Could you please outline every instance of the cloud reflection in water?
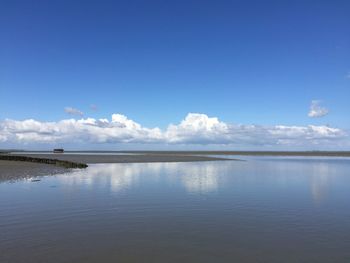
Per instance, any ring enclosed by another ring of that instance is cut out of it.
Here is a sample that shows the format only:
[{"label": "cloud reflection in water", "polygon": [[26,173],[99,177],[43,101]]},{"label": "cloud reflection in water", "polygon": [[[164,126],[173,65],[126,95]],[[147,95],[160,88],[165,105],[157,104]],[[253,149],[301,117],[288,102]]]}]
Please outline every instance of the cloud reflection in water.
[{"label": "cloud reflection in water", "polygon": [[191,162],[187,163],[139,163],[117,164],[95,164],[91,165],[85,170],[78,170],[58,177],[60,181],[66,185],[83,185],[92,189],[98,187],[108,187],[113,192],[118,192],[136,185],[146,179],[148,183],[158,181],[162,176],[166,175],[167,180],[172,183],[179,184],[188,192],[193,193],[206,193],[215,191],[218,189],[220,181],[220,171],[227,169],[232,165],[232,162]]},{"label": "cloud reflection in water", "polygon": [[266,185],[274,186],[275,189],[282,187],[293,190],[297,185],[304,184],[308,185],[309,192],[314,202],[320,204],[326,200],[330,190],[331,184],[335,176],[339,176],[338,166],[331,161],[323,160],[304,160],[300,159],[270,160],[272,159],[258,162],[251,160],[247,162],[224,161],[212,162],[165,163],[135,163],[113,164],[97,164],[91,165],[85,170],[79,170],[63,175],[57,176],[61,183],[79,188],[84,187],[91,189],[102,188],[113,193],[118,193],[132,188],[141,187],[149,187],[154,190],[155,183],[160,190],[166,187],[174,187],[192,194],[202,194],[216,192],[220,189],[224,189],[227,184],[231,185],[230,191],[244,188],[252,194],[258,197],[260,191],[264,190],[263,186]]}]

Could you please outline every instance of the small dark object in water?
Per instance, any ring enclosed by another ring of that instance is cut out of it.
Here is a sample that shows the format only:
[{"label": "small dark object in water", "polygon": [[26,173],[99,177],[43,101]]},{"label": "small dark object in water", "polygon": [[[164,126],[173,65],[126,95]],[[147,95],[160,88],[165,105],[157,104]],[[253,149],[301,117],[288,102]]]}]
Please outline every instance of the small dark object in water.
[{"label": "small dark object in water", "polygon": [[38,182],[42,180],[39,179],[32,179],[31,182]]},{"label": "small dark object in water", "polygon": [[58,149],[54,149],[53,152],[56,153],[64,153],[64,149],[60,148],[56,148]]}]

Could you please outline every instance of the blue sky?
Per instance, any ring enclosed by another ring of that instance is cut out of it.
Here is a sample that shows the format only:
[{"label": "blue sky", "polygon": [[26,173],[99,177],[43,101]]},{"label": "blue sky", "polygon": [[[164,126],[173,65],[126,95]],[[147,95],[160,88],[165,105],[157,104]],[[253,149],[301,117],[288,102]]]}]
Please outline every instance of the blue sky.
[{"label": "blue sky", "polygon": [[[9,119],[19,121],[33,119],[41,123],[56,122],[71,118],[110,118],[113,113],[122,114],[145,127],[165,130],[170,123],[179,124],[190,113],[201,113],[225,123],[234,124],[273,126],[278,125],[292,126],[325,125],[347,131],[350,127],[350,108],[348,103],[350,96],[350,1],[1,1],[0,6],[0,120]],[[308,114],[312,100],[320,100],[322,106],[330,112],[321,118],[310,118]],[[64,107],[71,107],[83,112],[84,116],[68,115]],[[96,110],[90,109],[92,104],[96,105]]]}]

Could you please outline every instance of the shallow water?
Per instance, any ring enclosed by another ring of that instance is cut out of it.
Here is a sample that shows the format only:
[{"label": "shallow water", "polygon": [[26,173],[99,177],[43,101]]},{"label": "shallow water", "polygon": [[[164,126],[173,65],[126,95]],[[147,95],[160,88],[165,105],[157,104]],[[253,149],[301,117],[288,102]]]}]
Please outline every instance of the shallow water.
[{"label": "shallow water", "polygon": [[28,180],[0,184],[0,262],[204,262],[350,262],[350,158],[289,158],[260,157],[250,158],[245,162],[228,161],[181,163],[107,164],[90,165],[87,169],[67,174],[44,177],[38,183]]}]

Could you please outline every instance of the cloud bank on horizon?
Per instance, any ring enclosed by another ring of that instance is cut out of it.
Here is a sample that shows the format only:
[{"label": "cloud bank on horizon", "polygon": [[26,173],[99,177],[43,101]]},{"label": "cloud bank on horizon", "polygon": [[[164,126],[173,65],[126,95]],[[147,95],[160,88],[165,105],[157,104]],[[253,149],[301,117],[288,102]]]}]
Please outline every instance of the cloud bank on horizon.
[{"label": "cloud bank on horizon", "polygon": [[121,114],[113,114],[110,120],[106,119],[83,118],[79,119],[66,119],[55,122],[41,122],[33,119],[29,119],[20,121],[8,119],[0,121],[0,142],[14,145],[44,143],[104,144],[123,143],[150,144],[189,145],[223,145],[266,146],[282,146],[287,148],[291,146],[299,146],[322,147],[326,146],[339,147],[350,146],[348,134],[345,130],[322,125],[318,126],[313,125],[303,126],[291,126],[277,125],[273,126],[232,124],[223,122],[217,118],[197,113],[190,113],[178,124],[170,124],[164,131],[157,127],[153,128],[147,128]]}]

